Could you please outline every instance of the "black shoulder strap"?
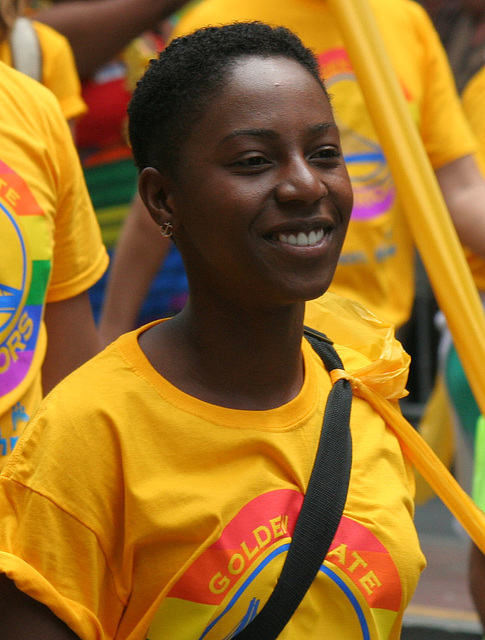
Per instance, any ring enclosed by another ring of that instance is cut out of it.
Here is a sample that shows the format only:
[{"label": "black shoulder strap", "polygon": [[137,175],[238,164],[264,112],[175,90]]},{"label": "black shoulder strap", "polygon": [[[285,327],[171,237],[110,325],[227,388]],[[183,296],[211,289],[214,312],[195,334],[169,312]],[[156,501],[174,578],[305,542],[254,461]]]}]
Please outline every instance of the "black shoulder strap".
[{"label": "black shoulder strap", "polygon": [[[352,399],[352,391],[349,381],[340,378],[333,386],[327,401],[319,444],[310,480],[282,571],[274,590],[260,612],[237,636],[237,640],[271,640],[277,638],[292,616],[318,573],[330,546],[340,521],[346,500],[351,466],[352,450],[350,430],[350,414]],[[305,327],[306,337],[314,349],[322,359],[327,370],[343,369],[343,365],[331,342],[324,334]]]}]

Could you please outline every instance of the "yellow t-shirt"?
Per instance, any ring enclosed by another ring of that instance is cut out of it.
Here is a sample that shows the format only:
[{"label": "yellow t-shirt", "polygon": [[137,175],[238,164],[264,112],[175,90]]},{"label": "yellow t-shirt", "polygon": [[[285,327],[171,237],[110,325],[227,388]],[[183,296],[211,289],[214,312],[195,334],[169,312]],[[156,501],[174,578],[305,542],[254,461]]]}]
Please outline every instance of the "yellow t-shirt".
[{"label": "yellow t-shirt", "polygon": [[[332,14],[324,0],[286,0],[282,2],[267,0],[204,0],[185,13],[175,29],[174,37],[185,34],[205,25],[256,19],[290,28],[316,53],[333,102],[335,117],[341,133],[342,144],[354,191],[354,209],[338,267],[330,290],[359,302],[387,321],[399,326],[409,318],[414,296],[414,261],[413,244],[386,160]],[[396,72],[432,165],[435,169],[475,151],[475,143],[461,109],[445,54],[425,11],[415,1],[373,0],[372,6],[393,66]]]},{"label": "yellow t-shirt", "polygon": [[0,459],[9,454],[24,425],[36,409],[41,399],[40,371],[46,348],[46,337],[43,316],[45,303],[64,300],[85,291],[100,278],[107,266],[108,258],[101,240],[99,229],[85,185],[79,160],[68,126],[52,93],[35,81],[0,62],[0,239]]},{"label": "yellow t-shirt", "polygon": [[[311,472],[331,382],[318,356],[304,339],[305,380],[299,395],[286,405],[267,411],[233,410],[205,403],[178,390],[153,369],[137,344],[142,329],[125,335],[58,385],[28,426],[0,476],[0,571],[6,572],[22,590],[45,603],[84,640],[116,639],[123,640],[224,639],[267,600],[280,571]],[[365,401],[354,397],[351,420],[353,458],[349,492],[341,524],[320,573],[280,638],[398,640],[404,611],[412,595],[424,562],[413,523],[413,475],[394,434]],[[309,303],[308,318],[316,328],[346,341],[336,348],[347,370],[363,377],[370,386],[395,399],[403,395],[409,361],[389,327],[353,304],[329,294],[321,302]]]},{"label": "yellow t-shirt", "polygon": [[[80,82],[71,48],[66,38],[55,30],[42,23],[33,21],[33,25],[38,37],[42,56],[42,84],[52,91],[59,101],[64,117],[68,120],[76,118],[86,112],[87,107],[82,98]],[[12,67],[12,56],[8,40],[4,40],[0,45],[0,60],[6,64]]]}]

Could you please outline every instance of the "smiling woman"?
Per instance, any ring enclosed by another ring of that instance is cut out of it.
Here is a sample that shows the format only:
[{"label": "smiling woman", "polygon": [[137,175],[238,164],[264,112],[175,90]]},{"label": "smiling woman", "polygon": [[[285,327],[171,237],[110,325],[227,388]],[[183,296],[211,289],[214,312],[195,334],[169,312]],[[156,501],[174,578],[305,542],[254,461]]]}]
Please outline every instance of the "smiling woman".
[{"label": "smiling woman", "polygon": [[[263,57],[250,56],[227,68],[223,89],[216,90],[197,121],[186,135],[175,164],[169,172],[141,166],[140,193],[158,225],[169,223],[185,264],[191,293],[189,306],[176,322],[160,326],[155,333],[171,332],[170,345],[183,344],[185,340],[176,339],[172,332],[188,311],[208,317],[216,333],[211,341],[218,342],[219,322],[227,324],[229,314],[236,310],[234,321],[239,326],[241,310],[257,314],[284,307],[288,318],[302,316],[304,302],[323,294],[329,285],[335,269],[353,204],[350,184],[340,148],[339,136],[326,94],[320,82],[297,62],[281,56]],[[168,379],[180,373],[179,360],[182,354],[174,353],[170,361],[176,364],[171,374],[165,355],[159,365]],[[190,379],[182,374],[176,385],[197,396]],[[234,408],[249,408],[235,405],[232,385],[225,400],[220,396],[218,401]],[[211,378],[207,391],[213,397],[217,391]],[[136,123],[136,97],[130,111]],[[217,366],[217,372],[226,383],[227,375]],[[136,149],[135,124],[132,134]],[[160,160],[155,158],[154,166],[161,166]],[[295,342],[294,357],[300,349]],[[148,331],[141,343],[151,335]]]},{"label": "smiling woman", "polygon": [[[14,637],[35,638],[34,630],[26,628],[25,613],[31,597],[48,606],[36,609],[53,640],[69,637],[59,630],[58,617],[82,639],[162,640],[219,639],[235,637],[267,602],[283,565],[309,481],[321,431],[324,411],[333,380],[303,334],[304,316],[332,338],[347,371],[378,369],[387,394],[396,399],[403,395],[408,359],[387,326],[352,303],[327,294],[319,303],[306,303],[327,291],[336,266],[352,208],[352,193],[327,92],[312,55],[290,31],[255,22],[203,29],[173,42],[150,66],[137,88],[129,109],[131,144],[140,173],[139,192],[155,222],[177,243],[187,271],[191,296],[184,310],[172,319],[157,321],[122,337],[56,389],[30,426],[0,478],[0,512],[7,526],[0,527],[0,568],[20,590],[0,584],[9,607],[0,606]],[[353,446],[351,481],[345,509],[331,549],[302,604],[285,627],[280,638],[341,638],[398,639],[404,610],[414,590],[423,562],[412,520],[412,474],[397,441],[382,418],[362,399],[354,398],[350,423]]]}]

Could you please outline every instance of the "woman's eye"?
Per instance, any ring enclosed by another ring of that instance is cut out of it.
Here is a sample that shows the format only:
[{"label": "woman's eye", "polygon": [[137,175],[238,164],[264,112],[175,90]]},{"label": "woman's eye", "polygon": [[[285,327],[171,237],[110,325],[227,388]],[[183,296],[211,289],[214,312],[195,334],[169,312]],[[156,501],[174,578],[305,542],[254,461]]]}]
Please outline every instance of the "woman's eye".
[{"label": "woman's eye", "polygon": [[331,146],[327,146],[321,148],[316,152],[312,155],[312,158],[321,159],[333,159],[341,157],[341,150],[337,147]]},{"label": "woman's eye", "polygon": [[241,167],[260,167],[270,163],[264,156],[259,155],[255,155],[251,156],[237,160],[234,164],[234,166]]}]

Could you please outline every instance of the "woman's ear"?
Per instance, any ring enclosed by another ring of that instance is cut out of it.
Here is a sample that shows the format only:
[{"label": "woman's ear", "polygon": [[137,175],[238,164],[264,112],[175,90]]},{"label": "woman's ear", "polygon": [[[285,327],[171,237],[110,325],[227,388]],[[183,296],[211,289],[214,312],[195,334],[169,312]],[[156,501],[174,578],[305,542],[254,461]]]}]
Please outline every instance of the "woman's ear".
[{"label": "woman's ear", "polygon": [[140,195],[152,218],[159,227],[171,221],[173,212],[171,205],[172,198],[171,193],[172,180],[166,175],[162,173],[153,167],[146,167],[140,174],[138,187]]}]

